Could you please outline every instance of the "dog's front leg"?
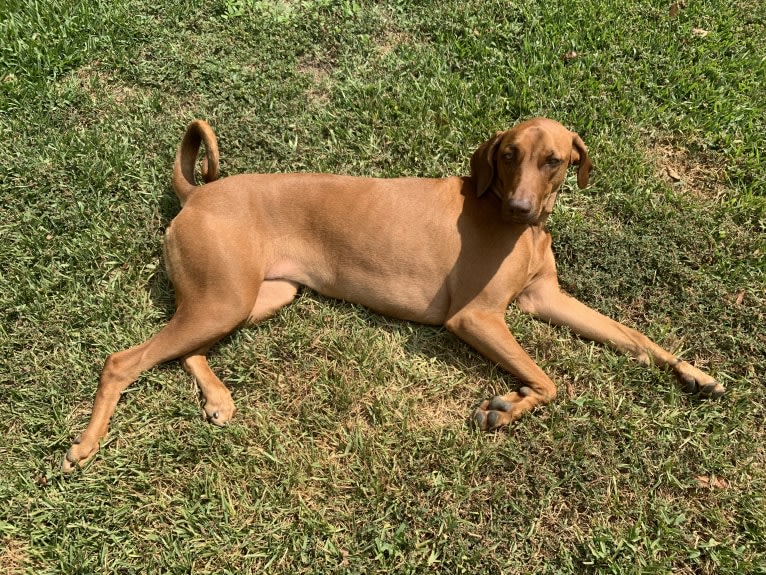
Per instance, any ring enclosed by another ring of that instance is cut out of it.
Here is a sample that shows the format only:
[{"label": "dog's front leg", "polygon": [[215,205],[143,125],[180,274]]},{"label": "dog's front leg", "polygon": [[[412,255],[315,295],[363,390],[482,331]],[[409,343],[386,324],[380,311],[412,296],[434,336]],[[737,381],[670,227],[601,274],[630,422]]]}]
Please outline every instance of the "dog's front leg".
[{"label": "dog's front leg", "polygon": [[482,430],[492,430],[510,424],[537,405],[550,402],[556,396],[556,388],[553,382],[521,347],[508,329],[502,311],[479,309],[463,309],[452,317],[445,323],[445,327],[490,360],[498,364],[518,379],[522,385],[519,390],[484,401],[474,412],[473,419]]},{"label": "dog's front leg", "polygon": [[549,281],[533,286],[518,298],[519,308],[551,324],[568,326],[577,334],[587,339],[608,344],[635,357],[645,365],[653,364],[672,370],[683,390],[690,393],[696,393],[708,397],[719,397],[725,392],[724,387],[708,374],[671,354],[641,333],[607,317],[561,291],[556,281]]}]

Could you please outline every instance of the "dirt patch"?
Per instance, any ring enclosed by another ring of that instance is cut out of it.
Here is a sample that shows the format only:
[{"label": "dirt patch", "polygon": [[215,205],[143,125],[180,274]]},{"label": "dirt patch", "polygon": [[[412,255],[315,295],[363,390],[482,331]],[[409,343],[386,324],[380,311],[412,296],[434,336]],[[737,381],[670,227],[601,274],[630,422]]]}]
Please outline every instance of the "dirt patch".
[{"label": "dirt patch", "polygon": [[408,33],[392,30],[386,30],[380,40],[379,40],[377,48],[380,55],[385,56],[401,45],[412,44],[412,38]]},{"label": "dirt patch", "polygon": [[64,85],[70,88],[74,88],[87,95],[93,104],[98,104],[105,99],[113,102],[118,105],[122,105],[140,96],[139,91],[119,80],[107,71],[99,68],[99,63],[95,62],[74,70],[64,81]]},{"label": "dirt patch", "polygon": [[0,575],[15,575],[24,572],[24,567],[28,565],[28,559],[24,545],[20,542],[12,538],[0,539]]},{"label": "dirt patch", "polygon": [[331,68],[329,64],[326,64],[318,60],[304,59],[298,63],[297,71],[308,79],[309,83],[309,87],[306,94],[310,102],[317,104],[324,104],[330,101],[331,94],[330,83]]},{"label": "dirt patch", "polygon": [[720,161],[711,154],[703,152],[693,153],[683,147],[674,146],[669,143],[660,143],[649,147],[649,155],[657,167],[658,175],[667,183],[674,188],[682,192],[707,201],[717,201],[730,193],[725,184],[725,168]]}]

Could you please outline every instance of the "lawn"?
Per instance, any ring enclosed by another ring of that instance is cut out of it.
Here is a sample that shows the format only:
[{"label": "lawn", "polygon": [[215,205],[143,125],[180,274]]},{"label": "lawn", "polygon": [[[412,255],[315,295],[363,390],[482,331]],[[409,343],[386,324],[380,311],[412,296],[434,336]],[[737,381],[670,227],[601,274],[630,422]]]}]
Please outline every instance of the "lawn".
[{"label": "lawn", "polygon": [[[766,572],[766,170],[763,154],[766,129],[766,4],[757,0],[512,2],[455,0],[386,2],[311,0],[124,1],[0,1],[0,355],[0,403],[0,573],[194,573],[524,573],[612,573],[737,574]],[[219,429],[203,421],[195,384],[175,362],[149,371],[125,393],[100,452],[86,468],[68,476],[58,471],[62,455],[86,424],[104,357],[148,338],[172,316],[174,298],[161,261],[163,231],[180,208],[169,184],[174,152],[189,120],[204,117],[218,132],[224,175],[253,171],[315,171],[386,177],[467,175],[472,151],[495,131],[537,114],[555,118],[583,136],[595,165],[590,187],[579,191],[571,174],[549,223],[563,288],[713,374],[728,390],[721,400],[704,401],[679,392],[668,374],[508,309],[507,322],[521,344],[556,381],[560,397],[504,431],[484,435],[467,423],[475,404],[518,383],[443,330],[393,320],[305,291],[274,319],[235,333],[212,350],[210,364],[231,390],[239,411],[231,425]]]}]

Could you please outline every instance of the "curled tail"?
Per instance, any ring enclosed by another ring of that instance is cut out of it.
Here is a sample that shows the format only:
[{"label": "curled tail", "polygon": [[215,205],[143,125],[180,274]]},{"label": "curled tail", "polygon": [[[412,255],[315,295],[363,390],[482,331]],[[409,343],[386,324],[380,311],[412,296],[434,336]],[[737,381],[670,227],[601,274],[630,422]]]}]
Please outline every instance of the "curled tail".
[{"label": "curled tail", "polygon": [[219,160],[219,155],[216,136],[208,123],[203,120],[196,120],[190,123],[176,154],[172,182],[173,188],[182,206],[197,186],[195,179],[195,166],[200,145],[204,140],[205,154],[201,163],[201,171],[202,179],[207,183],[214,181],[218,178]]}]

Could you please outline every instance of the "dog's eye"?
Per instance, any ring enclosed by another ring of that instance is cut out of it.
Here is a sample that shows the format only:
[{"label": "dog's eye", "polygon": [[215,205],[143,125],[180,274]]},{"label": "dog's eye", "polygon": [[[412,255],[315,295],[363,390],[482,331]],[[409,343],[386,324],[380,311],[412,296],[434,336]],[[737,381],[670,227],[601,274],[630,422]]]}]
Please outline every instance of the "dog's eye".
[{"label": "dog's eye", "polygon": [[546,166],[547,166],[551,168],[555,168],[559,167],[562,163],[562,160],[558,158],[554,157],[549,157],[546,162]]}]

